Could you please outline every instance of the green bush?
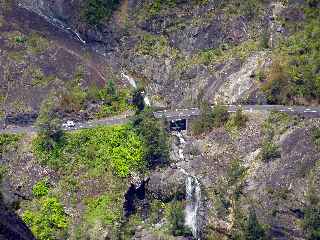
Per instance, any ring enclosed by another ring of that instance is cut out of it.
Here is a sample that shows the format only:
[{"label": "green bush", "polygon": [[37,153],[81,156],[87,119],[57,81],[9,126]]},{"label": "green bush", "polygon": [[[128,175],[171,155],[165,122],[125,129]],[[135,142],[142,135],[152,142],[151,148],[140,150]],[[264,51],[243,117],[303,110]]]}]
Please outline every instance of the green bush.
[{"label": "green bush", "polygon": [[281,153],[279,147],[274,143],[269,140],[267,140],[263,143],[261,152],[262,160],[266,162],[267,162],[273,159],[281,157]]},{"label": "green bush", "polygon": [[[91,129],[86,129],[75,132],[70,132],[66,133],[64,139],[50,149],[45,148],[45,143],[41,137],[36,138],[33,143],[33,148],[37,157],[42,163],[54,168],[64,170],[81,165],[84,165],[91,169],[95,169],[102,173],[106,168],[110,167],[118,177],[125,177],[129,175],[131,171],[142,169],[145,165],[144,160],[144,155],[143,142],[130,127],[124,125],[122,126],[104,126]],[[71,158],[73,162],[69,162]]]},{"label": "green bush", "polygon": [[232,115],[231,116],[227,122],[226,124],[226,128],[232,131],[232,130],[236,130],[236,131],[241,129],[242,128],[246,126],[246,122],[248,121],[248,117],[244,114],[243,113],[242,109],[237,109],[236,113]]},{"label": "green bush", "polygon": [[120,1],[121,0],[85,0],[82,14],[86,21],[87,22],[92,25],[97,25],[101,24],[102,20],[108,20],[111,16],[113,12],[117,7]]},{"label": "green bush", "polygon": [[38,181],[34,186],[33,185],[32,192],[34,196],[40,198],[38,197],[42,197],[48,195],[49,191],[48,183],[47,180],[40,180],[42,181]]},{"label": "green bush", "polygon": [[24,211],[22,218],[25,223],[31,228],[31,230],[37,239],[41,240],[45,240],[66,239],[68,224],[69,223],[68,218],[64,211],[63,207],[56,197],[44,197],[39,200],[36,200],[36,208]]},{"label": "green bush", "polygon": [[0,134],[0,156],[7,151],[16,149],[18,143],[21,138],[21,135],[13,134]]}]

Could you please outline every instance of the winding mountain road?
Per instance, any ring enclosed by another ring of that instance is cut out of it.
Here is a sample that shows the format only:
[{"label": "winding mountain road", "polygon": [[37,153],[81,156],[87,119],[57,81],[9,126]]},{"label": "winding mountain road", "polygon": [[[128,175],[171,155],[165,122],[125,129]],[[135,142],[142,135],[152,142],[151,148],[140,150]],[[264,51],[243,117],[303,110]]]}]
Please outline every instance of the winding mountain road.
[{"label": "winding mountain road", "polygon": [[[273,105],[227,105],[228,111],[229,113],[236,112],[237,109],[241,108],[245,112],[260,112],[273,111],[282,112],[294,115],[300,115],[305,117],[314,118],[320,118],[320,107],[291,106]],[[67,131],[73,131],[77,130],[97,127],[103,125],[110,125],[108,126],[124,124],[129,122],[131,116],[135,113],[131,112],[124,115],[113,117],[101,119],[94,120],[90,120],[85,122],[75,122],[75,127],[66,127],[62,128]],[[187,109],[182,109],[168,110],[158,111],[154,112],[154,116],[159,119],[164,118],[168,120],[189,119],[199,116],[200,112],[199,108],[189,108]],[[32,125],[30,126],[23,126],[11,125],[4,128],[0,129],[0,133],[11,133],[15,134],[26,133],[36,133],[37,131],[36,127]]]}]

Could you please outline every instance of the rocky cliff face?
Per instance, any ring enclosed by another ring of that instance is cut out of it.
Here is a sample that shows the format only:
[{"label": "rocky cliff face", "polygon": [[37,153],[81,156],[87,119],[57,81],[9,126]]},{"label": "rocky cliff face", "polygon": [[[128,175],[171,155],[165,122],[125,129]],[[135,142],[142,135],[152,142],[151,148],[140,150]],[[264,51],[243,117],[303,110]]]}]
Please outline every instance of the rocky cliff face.
[{"label": "rocky cliff face", "polygon": [[[204,100],[213,103],[266,103],[266,97],[260,89],[262,73],[272,65],[272,48],[276,47],[279,41],[291,34],[290,23],[304,20],[304,15],[298,6],[307,5],[306,1],[291,1],[285,4],[281,1],[168,1],[122,0],[111,16],[104,18],[97,25],[88,23],[83,15],[85,0],[78,1],[56,0],[26,0],[8,1],[0,0],[0,77],[1,109],[8,114],[13,124],[25,118],[26,123],[38,112],[42,101],[53,94],[68,92],[71,85],[86,89],[93,83],[100,87],[111,78],[124,87],[128,86],[122,73],[134,78],[140,86],[144,87],[154,106],[172,108],[193,106]],[[249,219],[251,208],[255,210],[256,217],[264,230],[266,239],[307,239],[303,222],[310,189],[319,191],[319,152],[314,140],[314,129],[320,127],[319,121],[274,114],[249,113],[247,125],[239,129],[217,128],[201,136],[194,136],[189,132],[181,136],[173,135],[169,166],[151,170],[147,175],[133,180],[116,181],[108,171],[104,177],[91,179],[81,178],[81,168],[75,177],[85,186],[75,197],[71,189],[62,197],[66,211],[73,219],[70,229],[70,239],[77,239],[76,227],[80,225],[84,207],[81,200],[83,196],[95,196],[110,190],[107,186],[111,182],[119,193],[116,200],[117,206],[123,204],[125,218],[104,229],[99,221],[83,227],[87,231],[81,236],[90,239],[142,239],[191,239],[195,237],[202,239],[245,239],[245,227]],[[18,188],[23,197],[31,197],[32,186],[42,178],[49,177],[52,185],[56,187],[56,172],[39,165],[29,151],[22,155],[7,156],[10,183],[13,188]],[[8,233],[14,229],[13,236],[33,239],[29,232],[15,216],[0,207],[0,233],[10,240]],[[188,214],[188,227],[182,226],[180,217]],[[75,180],[64,176],[60,191],[66,182]],[[9,219],[5,224],[1,219]]]}]

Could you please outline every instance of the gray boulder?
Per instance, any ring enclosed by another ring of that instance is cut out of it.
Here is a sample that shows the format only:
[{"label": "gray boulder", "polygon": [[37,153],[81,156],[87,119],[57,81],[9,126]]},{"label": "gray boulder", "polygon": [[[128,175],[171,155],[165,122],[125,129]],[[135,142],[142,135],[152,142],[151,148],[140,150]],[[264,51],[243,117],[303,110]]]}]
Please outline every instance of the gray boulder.
[{"label": "gray boulder", "polygon": [[158,171],[153,173],[150,177],[147,187],[147,192],[153,197],[164,202],[169,202],[175,198],[179,199],[183,199],[185,196],[185,174],[178,169],[168,168],[167,169]]}]

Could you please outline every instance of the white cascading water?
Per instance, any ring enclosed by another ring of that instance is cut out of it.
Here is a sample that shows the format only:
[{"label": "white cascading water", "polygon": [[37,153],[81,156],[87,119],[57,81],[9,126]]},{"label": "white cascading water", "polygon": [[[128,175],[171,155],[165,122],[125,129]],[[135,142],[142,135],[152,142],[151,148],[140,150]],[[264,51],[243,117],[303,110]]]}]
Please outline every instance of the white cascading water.
[{"label": "white cascading water", "polygon": [[[185,220],[185,225],[191,229],[193,235],[195,239],[199,239],[198,221],[199,223],[198,214],[201,202],[201,191],[200,184],[197,178],[188,173],[186,170],[180,167],[179,169],[186,175],[186,179],[185,183],[186,187],[186,197]],[[180,145],[179,143],[179,148],[178,152],[180,160],[184,160],[184,156],[183,151],[184,151],[185,141],[181,133],[177,132],[173,135],[176,135],[179,139]]]},{"label": "white cascading water", "polygon": [[[122,72],[123,73],[121,73],[123,77],[127,80],[132,87],[136,89],[137,87],[137,85],[134,79],[131,77],[127,75]],[[144,101],[147,106],[151,106],[151,104],[149,98],[146,96],[144,96]]]},{"label": "white cascading water", "polygon": [[198,212],[200,205],[201,196],[201,192],[200,185],[196,177],[189,175],[188,175],[186,179],[186,200],[187,202],[185,210],[185,225],[189,227],[191,230],[195,238],[198,239]]}]

